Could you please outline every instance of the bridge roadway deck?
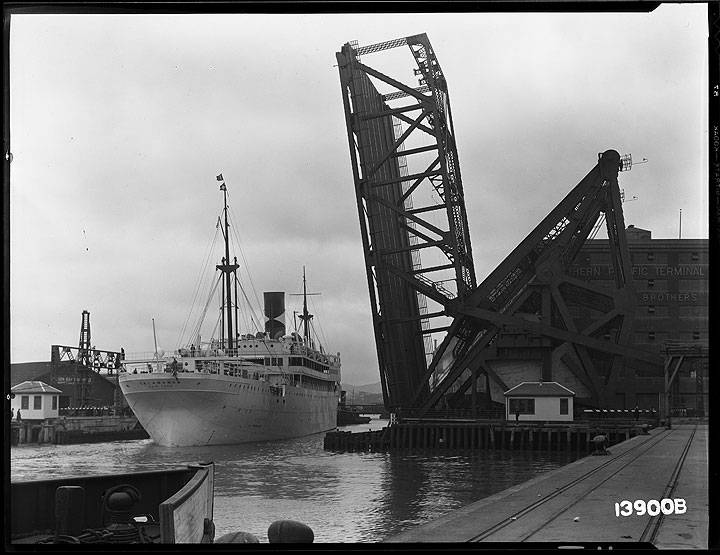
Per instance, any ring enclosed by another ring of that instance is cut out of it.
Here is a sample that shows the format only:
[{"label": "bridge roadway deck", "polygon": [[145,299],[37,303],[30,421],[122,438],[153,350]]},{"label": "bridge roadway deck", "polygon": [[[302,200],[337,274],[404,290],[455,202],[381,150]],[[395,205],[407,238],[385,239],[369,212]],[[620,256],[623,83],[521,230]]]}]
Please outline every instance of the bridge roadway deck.
[{"label": "bridge roadway deck", "polygon": [[[388,538],[385,542],[565,542],[590,542],[607,543],[648,541],[658,548],[703,549],[708,548],[708,424],[687,424],[674,425],[672,430],[657,427],[648,435],[639,435],[609,448],[610,455],[585,457],[563,467],[452,512],[438,519]],[[626,500],[659,500],[665,498],[685,498],[687,509],[684,514],[671,514],[652,517],[645,515],[616,516],[614,503]]]}]

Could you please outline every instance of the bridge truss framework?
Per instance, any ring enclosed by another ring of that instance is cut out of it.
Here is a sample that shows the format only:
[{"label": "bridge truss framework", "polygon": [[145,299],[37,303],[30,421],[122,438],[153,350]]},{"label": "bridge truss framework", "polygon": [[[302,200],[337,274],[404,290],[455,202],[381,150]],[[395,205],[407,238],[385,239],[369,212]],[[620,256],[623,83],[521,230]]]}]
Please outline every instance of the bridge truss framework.
[{"label": "bridge truss framework", "polygon": [[[509,389],[502,371],[493,365],[503,333],[520,330],[535,340],[540,366],[539,379],[552,380],[559,366],[592,405],[607,406],[614,393],[622,390],[622,379],[633,370],[631,361],[662,368],[662,357],[630,346],[635,300],[617,172],[630,169],[632,160],[612,149],[599,154],[597,164],[481,284],[476,284],[464,198],[446,79],[425,33],[363,47],[347,42],[337,56],[383,394],[387,408],[421,416],[442,403],[445,408],[457,405],[471,386],[474,400],[478,379],[485,379],[487,393]],[[592,238],[604,221],[609,241],[614,287],[606,288],[572,277],[568,271],[584,243]],[[414,62],[413,76],[419,78],[418,86],[364,63],[361,58],[408,46]],[[432,345],[433,334],[447,332],[440,345]]]}]

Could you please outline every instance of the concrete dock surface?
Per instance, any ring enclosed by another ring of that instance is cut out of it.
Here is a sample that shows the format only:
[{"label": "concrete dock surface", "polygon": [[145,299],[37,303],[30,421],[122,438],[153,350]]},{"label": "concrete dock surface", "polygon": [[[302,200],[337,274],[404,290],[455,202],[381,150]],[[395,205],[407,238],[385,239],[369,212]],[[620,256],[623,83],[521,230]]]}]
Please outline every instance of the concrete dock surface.
[{"label": "concrete dock surface", "polygon": [[388,538],[385,542],[568,542],[595,542],[599,543],[644,542],[659,548],[708,549],[708,424],[685,423],[674,425],[672,429],[658,428],[610,447],[608,455],[591,455],[448,514],[438,519]]}]

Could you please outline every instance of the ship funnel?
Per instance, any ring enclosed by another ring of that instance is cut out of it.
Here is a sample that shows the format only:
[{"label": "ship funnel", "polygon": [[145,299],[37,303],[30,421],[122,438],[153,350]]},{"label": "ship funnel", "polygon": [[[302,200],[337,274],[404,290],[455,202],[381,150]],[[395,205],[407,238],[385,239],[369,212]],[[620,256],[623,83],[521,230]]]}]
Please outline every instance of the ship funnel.
[{"label": "ship funnel", "polygon": [[285,321],[285,292],[264,292],[265,331],[271,339],[278,339],[284,336],[286,332]]}]

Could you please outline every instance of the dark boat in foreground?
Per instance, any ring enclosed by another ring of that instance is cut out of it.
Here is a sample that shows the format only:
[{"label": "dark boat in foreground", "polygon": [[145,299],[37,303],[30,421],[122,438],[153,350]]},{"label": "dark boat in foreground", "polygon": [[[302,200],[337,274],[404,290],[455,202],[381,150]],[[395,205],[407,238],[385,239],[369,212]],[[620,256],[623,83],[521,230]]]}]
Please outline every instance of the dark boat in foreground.
[{"label": "dark boat in foreground", "polygon": [[11,543],[50,544],[114,543],[212,543],[214,539],[213,508],[214,484],[214,463],[203,463],[167,470],[32,481],[11,482]]},{"label": "dark boat in foreground", "polygon": [[366,416],[362,416],[358,411],[345,408],[340,408],[339,406],[337,413],[337,426],[343,426],[357,424],[364,424],[370,422],[371,418]]}]

